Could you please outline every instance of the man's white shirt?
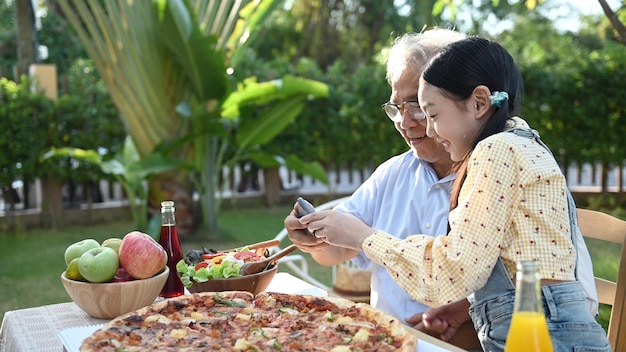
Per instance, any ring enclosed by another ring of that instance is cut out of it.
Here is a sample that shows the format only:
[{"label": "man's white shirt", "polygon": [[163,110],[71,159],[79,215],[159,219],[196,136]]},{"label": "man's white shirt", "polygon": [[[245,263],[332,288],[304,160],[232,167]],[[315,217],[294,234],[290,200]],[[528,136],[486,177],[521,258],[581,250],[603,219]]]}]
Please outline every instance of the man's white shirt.
[{"label": "man's white shirt", "polygon": [[[394,235],[399,238],[405,238],[413,234],[425,234],[433,236],[446,235],[449,209],[449,200],[450,190],[454,177],[446,177],[440,180],[429,164],[416,158],[412,152],[407,152],[391,158],[379,166],[374,172],[353,194],[348,200],[337,206],[335,210],[353,214],[372,227]],[[427,309],[427,306],[411,298],[390,276],[382,266],[372,265],[372,272],[370,304],[402,320]],[[352,261],[363,269],[371,266],[371,261],[362,252]]]}]

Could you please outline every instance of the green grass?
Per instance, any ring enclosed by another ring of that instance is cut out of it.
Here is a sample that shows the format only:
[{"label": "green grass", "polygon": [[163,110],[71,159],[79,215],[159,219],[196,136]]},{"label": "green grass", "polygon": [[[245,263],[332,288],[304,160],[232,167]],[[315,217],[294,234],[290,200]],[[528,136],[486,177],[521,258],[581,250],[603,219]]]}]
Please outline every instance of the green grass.
[{"label": "green grass", "polygon": [[[100,242],[110,237],[121,237],[134,229],[132,223],[113,223],[113,224],[84,227],[74,227],[61,230],[38,230],[16,235],[0,235],[0,322],[6,311],[70,301],[60,281],[60,275],[65,269],[63,254],[69,244],[87,238],[94,238]],[[197,234],[181,240],[184,253],[190,249],[199,249],[203,246],[216,249],[230,248],[273,238],[283,227],[283,218],[291,211],[290,206],[277,208],[235,209],[222,210],[219,219],[219,235],[212,236]],[[592,240],[587,241],[594,265],[595,275],[615,280],[617,273],[617,264],[621,247]],[[313,276],[321,278],[322,282],[330,283],[330,270],[316,264],[305,254],[309,261],[309,269]],[[603,306],[598,319],[606,329],[611,308]],[[286,245],[287,239],[281,246]]]},{"label": "green grass", "polygon": [[[615,244],[593,239],[586,239],[586,243],[592,259],[595,276],[604,278],[608,280],[615,281],[617,277],[619,260],[620,260],[621,246]],[[599,315],[597,319],[604,328],[607,329],[611,311],[610,306],[600,304]]]}]

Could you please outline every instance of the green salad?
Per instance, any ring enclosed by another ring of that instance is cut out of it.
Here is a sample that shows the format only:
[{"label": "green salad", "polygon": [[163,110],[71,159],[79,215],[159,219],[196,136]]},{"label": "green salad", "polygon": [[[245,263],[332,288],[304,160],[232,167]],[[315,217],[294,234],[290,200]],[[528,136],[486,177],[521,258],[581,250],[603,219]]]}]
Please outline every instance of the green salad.
[{"label": "green salad", "polygon": [[202,283],[211,279],[222,278],[230,278],[240,276],[240,270],[242,265],[246,262],[264,259],[264,257],[246,247],[236,252],[227,252],[205,253],[201,254],[196,260],[184,259],[179,261],[176,266],[176,270],[180,275],[183,285],[188,288],[192,286],[193,282]]}]

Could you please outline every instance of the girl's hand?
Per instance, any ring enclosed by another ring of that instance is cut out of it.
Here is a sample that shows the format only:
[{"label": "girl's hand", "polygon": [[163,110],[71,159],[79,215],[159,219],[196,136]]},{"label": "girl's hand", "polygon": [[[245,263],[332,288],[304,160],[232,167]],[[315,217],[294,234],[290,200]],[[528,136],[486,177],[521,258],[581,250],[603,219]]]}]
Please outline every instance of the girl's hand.
[{"label": "girl's hand", "polygon": [[318,238],[330,244],[359,251],[362,249],[362,244],[365,239],[375,231],[360,220],[351,214],[329,210],[327,211],[319,211],[315,213],[307,215],[299,219],[302,224],[306,225],[309,230]]}]

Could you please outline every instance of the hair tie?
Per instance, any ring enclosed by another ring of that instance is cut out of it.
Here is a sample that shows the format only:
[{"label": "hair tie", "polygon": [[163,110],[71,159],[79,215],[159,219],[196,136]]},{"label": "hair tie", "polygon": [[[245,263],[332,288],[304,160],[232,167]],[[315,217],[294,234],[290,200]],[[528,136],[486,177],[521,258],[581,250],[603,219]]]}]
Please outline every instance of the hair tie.
[{"label": "hair tie", "polygon": [[494,91],[493,94],[489,95],[490,102],[490,106],[492,106],[501,107],[502,103],[507,100],[508,100],[509,96],[507,92]]}]

